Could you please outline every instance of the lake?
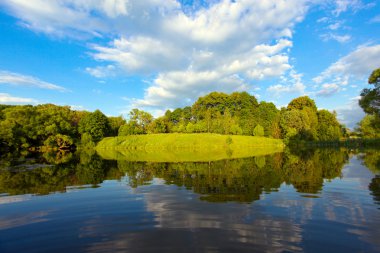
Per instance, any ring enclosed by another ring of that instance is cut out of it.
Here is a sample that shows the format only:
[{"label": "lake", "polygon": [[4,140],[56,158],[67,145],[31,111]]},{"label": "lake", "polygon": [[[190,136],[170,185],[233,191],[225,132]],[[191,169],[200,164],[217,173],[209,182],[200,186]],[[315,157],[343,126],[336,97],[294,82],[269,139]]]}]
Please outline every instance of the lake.
[{"label": "lake", "polygon": [[139,162],[121,158],[117,160],[105,160],[91,150],[74,154],[68,153],[48,153],[41,156],[4,154],[0,163],[0,252],[215,252],[380,252],[380,152],[375,150],[361,151],[329,149],[289,151],[263,156],[202,162]]}]

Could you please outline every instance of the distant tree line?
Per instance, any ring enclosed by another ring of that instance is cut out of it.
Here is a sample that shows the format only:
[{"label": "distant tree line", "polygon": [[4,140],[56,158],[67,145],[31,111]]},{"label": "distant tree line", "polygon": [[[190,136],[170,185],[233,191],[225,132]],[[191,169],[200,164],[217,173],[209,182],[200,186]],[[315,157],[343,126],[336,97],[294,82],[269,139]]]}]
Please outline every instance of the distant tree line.
[{"label": "distant tree line", "polygon": [[178,108],[172,111],[168,109],[164,116],[154,119],[149,113],[136,109],[132,110],[130,114],[130,120],[119,129],[119,136],[138,134],[165,133],[212,133],[238,135],[246,135],[263,136],[275,138],[282,138],[289,142],[303,140],[311,141],[330,140],[339,140],[346,131],[344,126],[341,125],[336,118],[336,113],[325,110],[318,110],[314,101],[306,96],[300,97],[291,101],[287,107],[280,110],[272,103],[265,102],[263,101],[259,103],[255,97],[246,92],[235,92],[229,95],[224,93],[217,92],[213,92],[203,97],[201,97],[190,107]]},{"label": "distant tree line", "polygon": [[[122,136],[140,134],[167,133],[213,133],[233,135],[243,135],[264,136],[273,138],[284,139],[286,143],[301,141],[327,141],[338,140],[347,133],[346,128],[339,123],[336,117],[336,113],[325,110],[318,110],[315,101],[306,96],[299,97],[291,101],[286,108],[277,109],[273,103],[258,101],[255,97],[246,92],[235,92],[231,94],[213,92],[205,96],[201,97],[191,106],[166,111],[165,115],[155,119],[150,113],[137,109],[131,110],[128,121],[120,117],[108,117],[98,110],[92,112],[71,110],[70,106],[59,106],[51,104],[18,106],[0,105],[0,145],[16,149],[45,146],[69,149],[77,145],[92,146],[103,138],[109,136]],[[361,122],[361,132],[370,131],[364,126],[373,124],[373,120],[367,117]],[[378,119],[378,110],[368,116]],[[379,130],[374,130],[376,136]],[[375,109],[379,107],[375,104]],[[366,123],[369,119],[370,123]]]},{"label": "distant tree line", "polygon": [[345,128],[337,121],[335,113],[324,110],[318,110],[313,100],[306,96],[300,97],[291,101],[287,107],[280,110],[272,103],[263,101],[259,103],[255,97],[245,92],[235,92],[231,94],[213,92],[200,98],[191,106],[166,111],[164,116],[154,119],[152,115],[147,112],[137,109],[131,110],[128,122],[122,117],[108,117],[98,110],[92,112],[71,110],[69,106],[60,106],[48,104],[33,106],[29,105],[23,106],[0,105],[0,145],[16,149],[43,146],[56,147],[60,149],[70,149],[76,145],[93,146],[103,138],[108,136],[161,133],[211,133],[241,135],[265,136],[275,138],[282,138],[288,141],[306,140],[310,141],[329,140],[337,140],[342,137]]},{"label": "distant tree line", "polygon": [[117,135],[119,127],[127,122],[121,116],[117,117],[106,117],[103,113],[98,110],[94,112],[80,111],[71,110],[69,106],[59,106],[51,104],[43,104],[45,105],[30,106],[32,105],[20,106],[0,105],[0,146],[12,149],[24,149],[32,147],[39,147],[44,146],[53,147],[61,149],[71,149],[80,144],[92,146],[104,137]]}]

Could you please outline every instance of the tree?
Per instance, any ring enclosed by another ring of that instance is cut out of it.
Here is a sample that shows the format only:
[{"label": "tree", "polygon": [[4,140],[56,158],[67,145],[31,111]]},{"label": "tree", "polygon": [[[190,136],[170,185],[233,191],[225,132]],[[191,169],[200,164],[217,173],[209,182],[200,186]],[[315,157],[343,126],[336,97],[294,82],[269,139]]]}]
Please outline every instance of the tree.
[{"label": "tree", "polygon": [[100,110],[96,110],[95,112],[87,114],[80,122],[79,125],[79,131],[81,134],[88,133],[91,135],[93,141],[96,142],[100,141],[103,137],[107,136],[110,130],[109,123],[107,118]]},{"label": "tree", "polygon": [[133,121],[131,121],[124,125],[123,125],[119,128],[118,135],[118,136],[122,136],[133,135],[142,134],[144,133],[141,127],[137,125],[137,122]]},{"label": "tree", "polygon": [[361,99],[359,100],[359,104],[367,114],[374,114],[378,117],[380,117],[380,68],[373,70],[368,80],[368,83],[374,85],[374,88],[370,89],[370,88],[363,89],[361,93]]},{"label": "tree", "polygon": [[148,133],[167,133],[168,131],[168,127],[167,122],[165,117],[160,117],[153,121],[148,125]]},{"label": "tree", "polygon": [[315,102],[307,96],[302,96],[292,100],[288,105],[287,109],[290,110],[296,109],[298,110],[302,110],[307,107],[312,109],[317,112],[317,108]]},{"label": "tree", "polygon": [[326,110],[319,110],[318,113],[318,125],[317,132],[319,141],[339,140],[342,134],[341,130],[341,126],[337,120],[335,114],[330,112]]},{"label": "tree", "polygon": [[132,123],[139,128],[140,128],[142,133],[147,133],[147,129],[148,125],[152,122],[153,118],[153,116],[149,113],[141,110],[135,109],[133,109],[130,113],[130,119],[129,123]]},{"label": "tree", "polygon": [[366,115],[361,121],[359,124],[359,131],[363,137],[372,138],[379,138],[380,136],[380,130],[379,132],[380,127],[380,123],[375,115]]},{"label": "tree", "polygon": [[127,124],[126,123],[125,119],[121,116],[117,116],[119,117],[108,117],[108,119],[110,127],[110,135],[112,136],[116,136],[118,135],[118,131],[120,127],[121,126],[125,124]]},{"label": "tree", "polygon": [[264,128],[265,132],[264,131],[265,136],[274,136],[275,134],[276,128],[279,124],[274,124],[279,121],[279,111],[273,103],[268,103],[263,101],[259,104],[257,113],[258,117],[258,124],[262,126]]},{"label": "tree", "polygon": [[260,125],[259,124],[257,125],[256,126],[253,131],[253,135],[256,136],[264,136],[264,128]]}]

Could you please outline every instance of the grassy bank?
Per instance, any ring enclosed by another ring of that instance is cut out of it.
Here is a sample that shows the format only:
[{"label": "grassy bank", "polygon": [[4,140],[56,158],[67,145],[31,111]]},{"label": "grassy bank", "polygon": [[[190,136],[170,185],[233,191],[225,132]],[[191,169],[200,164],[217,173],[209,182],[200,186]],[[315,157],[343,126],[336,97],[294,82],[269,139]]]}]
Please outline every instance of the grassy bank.
[{"label": "grassy bank", "polygon": [[103,158],[110,159],[118,159],[134,161],[169,162],[200,161],[207,161],[263,155],[265,155],[277,152],[281,152],[284,146],[282,140],[261,137],[245,136],[231,136],[215,134],[175,134],[160,134],[138,135],[106,138],[99,142],[96,148],[98,152]]}]

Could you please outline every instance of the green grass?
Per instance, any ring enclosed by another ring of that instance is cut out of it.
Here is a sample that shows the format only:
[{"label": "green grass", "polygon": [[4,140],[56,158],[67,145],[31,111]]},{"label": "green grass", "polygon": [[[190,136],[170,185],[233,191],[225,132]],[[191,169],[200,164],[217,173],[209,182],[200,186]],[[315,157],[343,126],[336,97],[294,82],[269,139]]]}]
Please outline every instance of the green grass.
[{"label": "green grass", "polygon": [[174,133],[172,134],[160,134],[138,135],[105,138],[99,142],[96,148],[99,154],[106,159],[113,159],[135,161],[164,162],[206,161],[210,161],[231,158],[238,158],[270,154],[277,152],[281,152],[284,146],[282,140],[268,138],[262,137],[225,135],[213,134],[182,134]]}]

